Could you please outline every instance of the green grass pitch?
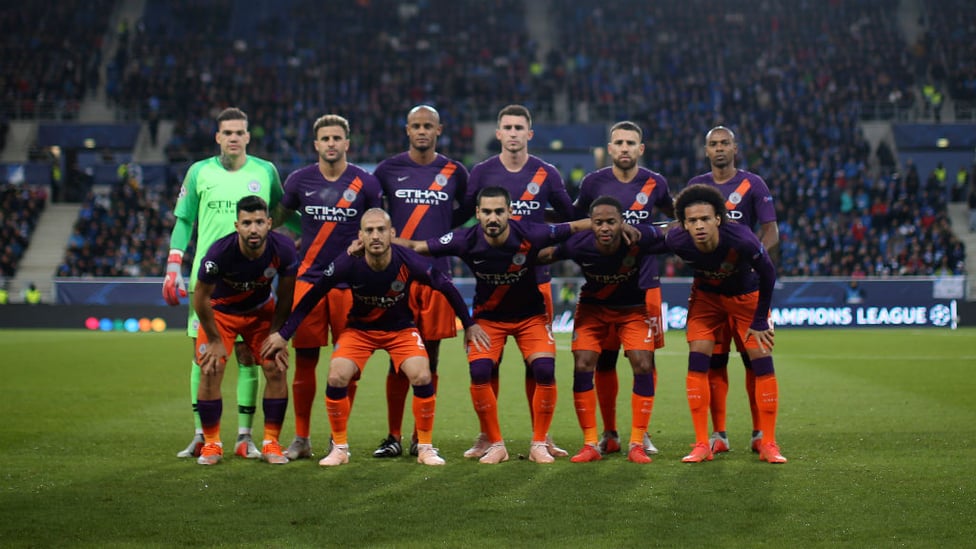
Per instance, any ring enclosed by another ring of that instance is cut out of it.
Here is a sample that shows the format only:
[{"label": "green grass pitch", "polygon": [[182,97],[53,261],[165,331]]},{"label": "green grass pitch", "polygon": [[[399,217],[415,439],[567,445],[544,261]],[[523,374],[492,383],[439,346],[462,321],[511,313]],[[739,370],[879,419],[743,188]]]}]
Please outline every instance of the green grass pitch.
[{"label": "green grass pitch", "polygon": [[[794,547],[971,547],[976,539],[976,467],[975,329],[802,330],[780,329],[774,354],[780,386],[779,443],[790,462],[780,467],[762,463],[747,448],[751,428],[739,358],[730,363],[729,432],[733,451],[701,465],[680,463],[694,437],[684,394],[686,347],[681,331],[668,333],[668,347],[658,352],[659,386],[650,430],[661,452],[650,465],[633,465],[619,454],[591,464],[572,464],[565,458],[545,467],[515,457],[528,451],[530,432],[518,351],[510,342],[502,372],[500,404],[502,427],[513,461],[490,467],[460,457],[478,431],[469,396],[467,370],[458,338],[444,342],[434,441],[448,462],[443,468],[423,467],[408,457],[382,461],[369,455],[387,431],[383,390],[387,355],[377,354],[366,369],[349,425],[352,462],[328,471],[308,460],[277,466],[232,457],[209,469],[174,456],[188,442],[192,426],[188,401],[189,340],[176,330],[154,335],[8,329],[0,334],[0,518],[0,547],[217,547],[645,547],[649,546]],[[560,334],[557,373],[560,395],[551,434],[560,445],[574,453],[583,440],[572,408],[570,337]],[[224,441],[231,447],[236,426],[233,367],[225,381]],[[618,414],[621,431],[629,430],[629,369],[621,358]],[[322,397],[314,410],[312,439],[319,458],[329,437]],[[287,445],[294,432],[290,407],[282,439]],[[320,365],[318,393],[323,394],[326,367]]]}]

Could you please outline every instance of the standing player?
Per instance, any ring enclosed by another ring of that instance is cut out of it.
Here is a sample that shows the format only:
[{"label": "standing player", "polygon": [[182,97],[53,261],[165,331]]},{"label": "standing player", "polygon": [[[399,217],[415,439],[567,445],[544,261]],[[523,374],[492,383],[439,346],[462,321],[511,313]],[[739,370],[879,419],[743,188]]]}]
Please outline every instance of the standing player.
[{"label": "standing player", "polygon": [[[496,138],[501,144],[501,153],[473,166],[464,204],[464,212],[473,212],[476,198],[482,189],[493,186],[505,188],[512,198],[511,218],[516,221],[546,222],[545,213],[546,204],[550,204],[562,221],[576,219],[575,211],[559,171],[553,166],[528,152],[528,143],[533,137],[531,113],[523,105],[509,105],[500,110],[497,119]],[[546,316],[551,324],[554,310],[550,275],[548,266],[540,265],[538,275],[539,289],[544,299]],[[534,399],[535,377],[527,363],[525,389],[532,413],[531,403]],[[559,457],[569,455],[566,451],[555,446],[547,436],[550,446],[550,452]],[[498,370],[492,371],[492,388],[498,395]]]},{"label": "standing player", "polygon": [[[579,195],[575,203],[577,216],[585,216],[598,196],[613,196],[626,208],[622,212],[625,223],[635,225],[651,224],[654,220],[651,209],[655,208],[670,218],[674,215],[672,198],[665,177],[637,164],[645,149],[640,126],[630,121],[621,121],[611,127],[607,149],[613,165],[588,174],[582,181]],[[596,392],[604,424],[604,430],[599,443],[600,450],[606,454],[621,450],[616,424],[616,404],[619,386],[616,367],[620,342],[612,328],[606,337],[596,367],[595,380]],[[657,371],[653,361],[653,350],[664,347],[664,331],[658,262],[654,254],[644,254],[640,266],[640,288],[644,290],[648,322],[653,333],[651,345],[651,369],[656,380]],[[657,454],[657,449],[646,434],[642,439],[646,453]]]},{"label": "standing player", "polygon": [[573,390],[576,413],[584,435],[584,447],[570,460],[577,463],[602,460],[602,450],[598,445],[596,414],[597,397],[594,390],[594,374],[604,342],[611,336],[622,342],[634,374],[631,402],[632,418],[628,460],[637,463],[651,463],[643,443],[654,403],[655,383],[653,375],[654,359],[654,338],[660,330],[647,311],[644,291],[639,284],[643,259],[651,254],[666,252],[663,234],[651,224],[637,224],[642,237],[637,242],[626,244],[623,237],[624,226],[623,207],[617,198],[602,195],[591,203],[589,214],[593,230],[575,235],[565,242],[541,252],[540,261],[570,259],[578,263],[586,280],[581,290],[575,316],[572,346],[575,362]]},{"label": "standing player", "polygon": [[778,403],[778,386],[771,353],[774,342],[774,332],[768,320],[775,280],[775,269],[762,244],[748,226],[728,221],[724,203],[726,199],[713,186],[697,184],[688,187],[677,196],[675,210],[681,227],[670,230],[666,238],[668,247],[694,269],[694,279],[689,300],[687,333],[689,356],[686,390],[694,426],[696,440],[692,452],[681,461],[695,463],[712,459],[713,455],[709,442],[708,415],[710,388],[707,375],[716,339],[720,332],[730,326],[737,346],[748,353],[756,379],[756,392],[760,429],[764,432],[759,451],[760,460],[772,463],[786,463],[776,443],[775,431]]},{"label": "standing player", "polygon": [[[198,276],[201,260],[214,241],[234,230],[237,203],[243,196],[258,195],[274,208],[282,197],[281,177],[272,163],[246,153],[250,137],[246,113],[236,108],[228,108],[218,114],[215,140],[220,148],[220,155],[193,163],[186,174],[174,212],[176,218],[170,241],[170,249],[162,293],[168,305],[176,306],[187,293],[181,272],[183,255],[190,241],[196,223],[195,253],[190,280],[190,304]],[[239,435],[235,447],[235,454],[248,458],[259,458],[261,454],[253,442],[251,434],[258,390],[258,375],[255,358],[251,356],[246,345],[238,343],[236,349],[238,368],[237,394]],[[190,390],[196,429],[192,442],[176,456],[183,458],[198,456],[204,444],[204,437],[197,404],[197,397],[200,380],[200,367],[194,359],[191,363]],[[189,309],[187,332],[196,351],[199,322],[192,304]]]},{"label": "standing player", "polygon": [[[730,219],[757,231],[757,235],[767,252],[771,253],[779,241],[779,233],[772,196],[764,180],[755,174],[735,167],[737,146],[734,133],[726,127],[716,126],[705,135],[705,151],[711,166],[711,171],[692,178],[688,184],[707,184],[716,187],[726,199],[725,206]],[[728,375],[727,368],[731,346],[732,333],[731,329],[719,332],[708,375],[711,392],[711,409],[713,432],[710,441],[711,450],[715,453],[728,452],[730,447],[726,431],[726,407],[728,388]],[[738,347],[745,368],[746,384],[753,424],[751,447],[757,453],[763,437],[755,394],[755,373],[750,363],[749,354]]]},{"label": "standing player", "polygon": [[431,287],[445,296],[465,327],[465,341],[477,349],[488,344],[488,337],[471,318],[461,295],[445,275],[433,267],[430,261],[401,246],[390,245],[395,232],[387,213],[377,208],[363,213],[359,234],[364,250],[363,258],[340,253],[328,266],[322,276],[300,302],[280,330],[269,337],[262,350],[265,357],[275,356],[286,348],[287,342],[312,308],[330,289],[342,282],[352,285],[353,306],[350,312],[348,326],[339,336],[330,364],[326,400],[334,445],[329,454],[318,463],[322,466],[337,466],[349,462],[347,426],[351,405],[348,394],[348,386],[352,379],[359,376],[373,352],[381,348],[389,353],[397,369],[407,376],[414,392],[413,411],[418,433],[418,462],[427,465],[441,465],[445,463],[431,443],[436,397],[424,344],[414,324],[414,314],[409,305],[410,286],[415,282]]},{"label": "standing player", "polygon": [[[409,149],[380,163],[374,172],[382,187],[394,228],[400,237],[406,239],[425,239],[445,234],[462,220],[455,219],[459,200],[464,196],[469,175],[463,165],[436,152],[437,139],[442,131],[439,114],[432,106],[420,105],[410,110],[407,116],[406,131],[409,142]],[[415,321],[427,351],[433,382],[436,388],[440,340],[457,336],[455,314],[443,295],[424,285],[411,285],[410,305],[415,313]],[[409,382],[402,372],[398,373],[391,362],[386,382],[389,434],[373,453],[374,457],[396,457],[402,454],[401,437],[402,421]],[[447,258],[433,260],[437,269],[450,276],[450,266]],[[416,455],[416,433],[411,437],[410,454]]]},{"label": "standing player", "polygon": [[[346,119],[333,113],[317,118],[313,126],[314,144],[318,157],[317,163],[296,170],[286,179],[281,209],[298,210],[301,215],[301,258],[295,296],[296,303],[312,288],[335,257],[342,253],[357,236],[362,213],[368,209],[381,206],[381,189],[377,179],[361,168],[347,161],[350,127]],[[321,347],[328,345],[330,328],[334,344],[345,326],[352,299],[348,285],[343,283],[331,289],[306,317],[294,335],[293,344],[296,356],[296,366],[292,386],[295,416],[295,438],[284,454],[291,459],[312,457],[310,438],[310,416],[316,392],[316,371]],[[354,381],[349,387],[350,399],[354,396],[356,386]]]},{"label": "standing player", "polygon": [[435,256],[458,255],[475,275],[474,317],[490,336],[490,346],[485,349],[467,347],[472,400],[482,430],[474,446],[463,454],[467,458],[479,458],[482,463],[495,464],[509,459],[498,422],[496,393],[491,384],[492,373],[497,367],[508,336],[513,336],[533,374],[536,386],[531,404],[533,429],[529,460],[540,463],[554,462],[547,437],[557,399],[555,379],[555,345],[537,277],[537,257],[540,249],[566,239],[574,232],[590,229],[590,219],[554,225],[512,221],[511,197],[503,187],[487,187],[478,193],[476,214],[478,225],[424,241],[401,241],[421,253]]},{"label": "standing player", "polygon": [[[222,445],[220,441],[220,420],[222,409],[221,384],[228,354],[236,337],[241,336],[253,356],[260,356],[261,345],[271,331],[275,330],[283,323],[291,309],[297,265],[297,257],[292,239],[272,231],[267,202],[254,195],[242,198],[237,204],[236,232],[219,239],[209,249],[203,259],[193,303],[200,320],[201,332],[198,339],[197,361],[202,373],[197,400],[205,441],[197,463],[204,465],[214,465],[222,459]],[[288,357],[286,351],[271,355],[261,363],[266,382],[263,400],[264,434],[261,458],[272,464],[283,464],[289,461],[282,453],[278,440],[287,407],[287,373]],[[272,294],[271,285],[277,276],[278,303]]]}]

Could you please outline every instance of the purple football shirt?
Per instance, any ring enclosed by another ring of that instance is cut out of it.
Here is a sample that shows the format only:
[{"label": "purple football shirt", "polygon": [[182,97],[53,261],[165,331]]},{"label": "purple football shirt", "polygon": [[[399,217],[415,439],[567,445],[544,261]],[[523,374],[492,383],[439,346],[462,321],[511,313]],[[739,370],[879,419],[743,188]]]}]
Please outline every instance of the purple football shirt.
[{"label": "purple football shirt", "polygon": [[717,188],[726,199],[726,206],[729,218],[754,230],[759,225],[776,221],[775,205],[768,186],[760,176],[742,169],[738,169],[735,175],[727,182],[720,184],[716,183],[711,172],[701,174],[692,178],[687,184],[706,184]]},{"label": "purple football shirt", "polygon": [[348,326],[362,330],[396,331],[414,326],[414,314],[409,305],[409,286],[415,282],[429,286],[445,295],[465,328],[474,324],[462,296],[446,275],[432,266],[431,259],[421,256],[409,249],[393,244],[391,248],[392,256],[389,265],[381,271],[375,271],[369,266],[364,257],[356,257],[343,253],[331,262],[321,277],[295,307],[292,313],[279,331],[280,335],[288,340],[292,336],[300,323],[330,289],[344,283],[351,287],[353,303],[348,320]]},{"label": "purple football shirt", "polygon": [[[455,213],[464,197],[468,182],[468,172],[463,165],[440,154],[430,164],[421,165],[413,161],[406,151],[380,162],[373,174],[379,180],[397,236],[405,239],[424,240],[442,235],[451,230],[459,220],[455,219]],[[448,258],[438,258],[433,264],[444,273],[450,273]]]},{"label": "purple football shirt", "polygon": [[351,163],[336,182],[326,180],[316,163],[293,171],[285,181],[282,203],[285,207],[298,211],[301,215],[302,236],[300,249],[302,261],[299,271],[299,279],[314,283],[336,256],[345,251],[350,243],[358,237],[360,218],[366,210],[375,207],[382,207],[382,191],[379,183],[375,177],[356,165]]},{"label": "purple football shirt", "polygon": [[553,225],[509,220],[509,236],[502,246],[494,247],[489,244],[480,225],[457,230],[426,241],[432,256],[452,255],[460,257],[468,266],[476,278],[476,286],[474,300],[474,317],[502,321],[514,321],[546,313],[543,298],[538,288],[539,281],[536,271],[538,253],[542,248],[565,240],[573,233],[568,223]]},{"label": "purple football shirt", "polygon": [[238,240],[238,234],[234,232],[215,241],[204,256],[197,278],[202,283],[216,284],[210,301],[215,311],[232,314],[243,314],[257,309],[271,298],[271,286],[275,276],[293,276],[297,273],[298,261],[294,243],[290,238],[275,232],[269,232],[265,249],[261,256],[255,259],[248,258],[241,252]]},{"label": "purple football shirt", "polygon": [[642,233],[641,239],[630,246],[622,242],[617,251],[609,255],[605,255],[597,249],[595,235],[591,230],[575,234],[566,241],[556,246],[554,253],[555,259],[571,259],[580,266],[585,282],[581,289],[579,299],[580,303],[593,304],[611,307],[645,306],[645,292],[640,283],[640,275],[642,260],[649,255],[668,252],[662,233],[652,225],[637,225],[638,230]]},{"label": "purple football shirt", "polygon": [[[624,209],[622,213],[625,221],[631,225],[649,224],[654,221],[653,207],[660,211],[672,209],[673,200],[665,177],[644,167],[639,168],[636,176],[628,183],[621,182],[613,172],[612,166],[588,174],[581,182],[580,192],[574,205],[578,217],[588,217],[590,206],[595,199],[601,196],[611,196],[619,200]],[[643,289],[656,288],[660,286],[660,277],[658,263],[654,254],[645,255],[641,265],[640,284]]]}]

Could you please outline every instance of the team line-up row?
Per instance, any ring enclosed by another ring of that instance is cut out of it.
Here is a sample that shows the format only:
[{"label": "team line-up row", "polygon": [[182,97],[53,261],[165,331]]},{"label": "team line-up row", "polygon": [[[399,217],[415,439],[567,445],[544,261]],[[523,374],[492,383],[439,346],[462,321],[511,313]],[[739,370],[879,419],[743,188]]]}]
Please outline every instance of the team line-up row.
[{"label": "team line-up row", "polygon": [[[330,450],[318,464],[333,467],[349,462],[347,423],[361,372],[373,351],[386,350],[392,359],[387,381],[389,434],[372,455],[385,458],[402,455],[402,412],[411,387],[414,425],[409,452],[425,465],[445,464],[432,442],[440,340],[456,336],[456,317],[461,320],[480,434],[464,456],[490,465],[508,460],[497,413],[498,367],[507,337],[514,337],[525,362],[532,423],[529,460],[545,464],[567,455],[548,435],[557,399],[549,263],[574,260],[585,280],[577,302],[572,349],[574,357],[573,401],[585,441],[571,462],[597,461],[610,452],[625,451],[630,462],[649,463],[656,450],[647,433],[655,391],[654,350],[664,345],[656,254],[674,253],[695,271],[689,304],[687,393],[696,439],[684,462],[703,462],[730,448],[725,429],[728,351],[733,339],[745,362],[753,421],[752,447],[763,462],[786,463],[775,440],[778,391],[772,356],[774,331],[767,321],[776,272],[767,252],[778,240],[771,196],[760,176],[735,168],[736,143],[732,130],[719,126],[706,133],[705,148],[713,170],[694,179],[673,201],[663,176],[637,164],[643,150],[641,127],[626,121],[613,125],[607,149],[613,165],[587,175],[573,203],[556,168],[527,153],[533,125],[527,108],[515,104],[500,110],[496,132],[502,151],[470,170],[435,151],[441,124],[435,108],[421,104],[407,113],[408,150],[381,163],[372,174],[347,161],[350,125],[341,115],[323,115],[313,125],[318,162],[290,173],[283,186],[272,163],[247,154],[247,117],[240,109],[225,109],[216,119],[220,155],[194,163],[188,171],[177,203],[163,296],[173,306],[187,295],[181,264],[196,225],[196,253],[191,271],[188,334],[195,339],[190,386],[197,431],[189,446],[178,454],[208,465],[220,462],[221,379],[232,347],[237,351],[239,432],[234,454],[278,464],[311,456],[310,423],[320,348],[333,342],[325,398],[331,432]],[[634,370],[630,445],[622,447],[615,420],[617,354],[621,345]],[[451,281],[446,260],[458,256],[477,279],[472,313]],[[295,351],[292,387],[296,439],[284,450],[278,441],[288,404],[288,340]],[[251,436],[260,368],[265,378],[263,443],[259,451]],[[285,222],[302,235],[297,250],[293,239],[272,228]],[[653,208],[676,221],[661,229],[651,223]],[[605,425],[600,435],[596,419],[598,400]],[[473,214],[477,224],[461,226]]]}]

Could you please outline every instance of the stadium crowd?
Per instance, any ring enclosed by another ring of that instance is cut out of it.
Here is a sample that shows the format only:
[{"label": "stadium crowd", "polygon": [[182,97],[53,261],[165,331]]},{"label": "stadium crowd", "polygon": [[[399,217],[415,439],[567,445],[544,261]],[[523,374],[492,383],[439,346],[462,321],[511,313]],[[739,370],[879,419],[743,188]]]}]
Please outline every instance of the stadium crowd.
[{"label": "stadium crowd", "polygon": [[[213,153],[213,114],[228,104],[243,107],[250,114],[251,152],[292,166],[310,161],[310,122],[324,112],[337,112],[352,120],[351,160],[367,164],[402,150],[404,113],[417,102],[437,105],[445,127],[438,150],[474,165],[474,121],[489,118],[505,103],[524,102],[541,120],[553,115],[557,97],[565,98],[573,121],[633,119],[646,129],[645,165],[667,176],[674,192],[707,167],[702,148],[704,131],[719,123],[734,128],[740,141],[739,166],[764,176],[776,200],[781,236],[778,265],[781,275],[887,275],[962,272],[964,249],[947,224],[945,193],[908,166],[900,172],[872,169],[872,151],[857,126],[865,105],[884,101],[913,102],[913,90],[928,78],[945,78],[949,92],[963,98],[973,86],[973,26],[961,0],[925,7],[929,30],[917,43],[908,43],[900,30],[893,3],[887,0],[815,3],[804,0],[772,0],[757,14],[736,13],[715,0],[652,4],[635,14],[632,3],[584,0],[552,13],[553,49],[544,56],[527,28],[520,0],[480,2],[361,0],[350,5],[314,4],[308,0],[283,0],[270,7],[232,11],[230,0],[148,0],[143,18],[117,30],[121,46],[109,65],[106,87],[115,106],[141,119],[172,118],[177,125],[167,150],[172,161],[190,161]],[[176,192],[121,188],[88,204],[59,275],[112,274],[160,275],[163,262],[155,241],[169,230],[167,216]],[[17,33],[19,18],[34,18],[64,32],[64,44],[48,44],[32,34],[21,40],[23,63],[44,64],[43,77],[26,85],[15,82],[28,66],[4,77],[6,97],[22,102],[58,96],[66,100],[99,83],[87,60],[64,57],[63,49],[98,52],[106,4],[69,2],[49,16],[31,10],[16,16],[4,9],[2,27]],[[143,227],[144,238],[122,242],[133,227]],[[72,67],[71,79],[50,72],[56,66]],[[677,274],[681,265],[668,260],[664,274]],[[333,36],[325,42],[319,29],[328,27]],[[114,201],[136,202],[116,209]]]},{"label": "stadium crowd", "polygon": [[44,190],[23,185],[5,184],[0,187],[0,287],[4,279],[12,279],[16,271],[19,262],[29,244],[31,235],[46,204],[47,194]]},{"label": "stadium crowd", "polygon": [[112,0],[67,0],[54,3],[5,3],[0,9],[0,33],[4,38],[0,44],[0,55],[4,60],[0,73],[0,92],[2,92],[4,116],[8,118],[31,118],[35,117],[72,119],[77,117],[80,101],[100,84],[99,70],[102,59],[102,43],[113,4]]}]

